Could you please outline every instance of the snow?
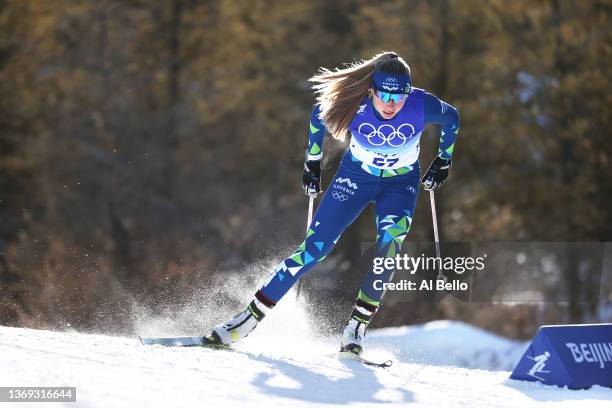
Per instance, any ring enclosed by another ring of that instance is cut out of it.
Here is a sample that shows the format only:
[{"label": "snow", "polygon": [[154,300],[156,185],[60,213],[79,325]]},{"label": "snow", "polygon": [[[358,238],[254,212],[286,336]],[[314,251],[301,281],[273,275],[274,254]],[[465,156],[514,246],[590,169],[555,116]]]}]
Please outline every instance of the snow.
[{"label": "snow", "polygon": [[528,346],[529,342],[524,343],[509,340],[461,322],[451,321],[436,321],[421,325],[382,329],[368,333],[368,344],[394,350],[396,358],[401,361],[433,365],[450,366],[488,370],[499,370],[512,371]]},{"label": "snow", "polygon": [[[291,407],[377,406],[428,407],[609,407],[612,400],[612,390],[600,386],[577,391],[508,379],[510,372],[528,344],[502,338],[461,322],[439,321],[423,325],[373,330],[368,333],[367,357],[377,360],[394,359],[394,365],[386,369],[369,367],[350,360],[340,360],[333,355],[339,340],[313,337],[301,313],[288,319],[289,311],[265,319],[253,334],[236,345],[234,351],[214,350],[198,348],[164,348],[160,346],[143,346],[134,338],[67,332],[58,332],[20,328],[0,327],[0,386],[77,386],[77,403],[50,406],[104,407],[249,407],[260,406]],[[15,403],[15,407],[44,406],[40,403]]]}]

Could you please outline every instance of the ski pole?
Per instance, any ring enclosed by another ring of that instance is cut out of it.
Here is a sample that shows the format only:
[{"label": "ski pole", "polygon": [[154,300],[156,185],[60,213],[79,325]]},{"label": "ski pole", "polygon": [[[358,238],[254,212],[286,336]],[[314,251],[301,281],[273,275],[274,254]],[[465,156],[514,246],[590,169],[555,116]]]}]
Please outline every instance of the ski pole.
[{"label": "ski pole", "polygon": [[[312,220],[313,211],[314,197],[310,196],[309,198],[309,202],[308,215],[306,227],[306,234],[308,234],[308,230]],[[296,292],[296,300],[298,299],[300,294],[302,282],[301,278],[298,282],[298,284]]]},{"label": "ski pole", "polygon": [[434,194],[434,190],[429,190],[430,194],[430,202],[432,213],[432,218],[434,234],[436,253],[437,259],[440,259],[438,266],[438,273],[437,280],[442,280],[447,281],[447,277],[442,273],[441,263],[440,249],[438,229],[436,212]]}]

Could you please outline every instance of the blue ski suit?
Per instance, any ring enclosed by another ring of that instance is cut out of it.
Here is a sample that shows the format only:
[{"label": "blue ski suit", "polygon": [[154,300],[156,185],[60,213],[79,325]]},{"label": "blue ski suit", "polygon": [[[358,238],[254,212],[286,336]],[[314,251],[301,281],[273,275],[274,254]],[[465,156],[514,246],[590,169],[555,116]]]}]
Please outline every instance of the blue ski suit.
[{"label": "blue ski suit", "polygon": [[[353,222],[369,203],[374,203],[375,207],[377,235],[375,257],[394,257],[399,251],[412,222],[420,183],[419,150],[420,137],[427,123],[439,124],[441,128],[438,156],[446,159],[451,157],[459,127],[459,115],[455,108],[422,89],[413,88],[402,108],[392,119],[386,120],[380,117],[373,106],[371,97],[364,98],[348,129],[351,136],[349,144],[338,169],[318,206],[304,240],[291,255],[276,266],[258,292],[271,305],[276,304],[302,275],[326,257],[347,227]],[[379,283],[391,281],[394,270],[385,268],[382,273],[376,273],[371,266],[363,281],[357,298],[378,308],[384,292]],[[310,158],[318,159],[322,157],[322,145],[326,127],[319,117],[320,111],[317,104],[312,111],[309,129],[309,140],[308,153]]]}]

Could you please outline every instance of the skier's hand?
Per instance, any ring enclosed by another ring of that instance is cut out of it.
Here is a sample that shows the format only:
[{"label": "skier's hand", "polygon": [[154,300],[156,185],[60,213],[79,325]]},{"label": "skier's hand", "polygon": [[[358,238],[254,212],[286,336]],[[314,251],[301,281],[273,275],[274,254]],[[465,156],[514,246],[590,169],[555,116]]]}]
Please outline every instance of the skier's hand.
[{"label": "skier's hand", "polygon": [[321,175],[321,164],[320,160],[307,160],[304,164],[304,168],[302,180],[302,186],[305,190],[305,194],[311,197],[316,197],[321,191],[320,177]]},{"label": "skier's hand", "polygon": [[451,159],[443,159],[437,156],[432,162],[424,177],[422,178],[422,182],[426,190],[437,190],[444,182],[448,176],[449,170],[451,167]]}]

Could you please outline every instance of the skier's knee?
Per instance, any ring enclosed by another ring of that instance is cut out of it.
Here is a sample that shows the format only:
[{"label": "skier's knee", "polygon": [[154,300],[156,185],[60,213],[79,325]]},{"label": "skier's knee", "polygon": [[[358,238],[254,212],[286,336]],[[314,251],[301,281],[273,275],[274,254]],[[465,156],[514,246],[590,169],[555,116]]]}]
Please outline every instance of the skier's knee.
[{"label": "skier's knee", "polygon": [[377,229],[378,227],[378,234],[377,245],[379,249],[383,248],[390,245],[399,250],[409,230],[410,226],[411,218],[407,216],[388,215],[378,221]]}]

